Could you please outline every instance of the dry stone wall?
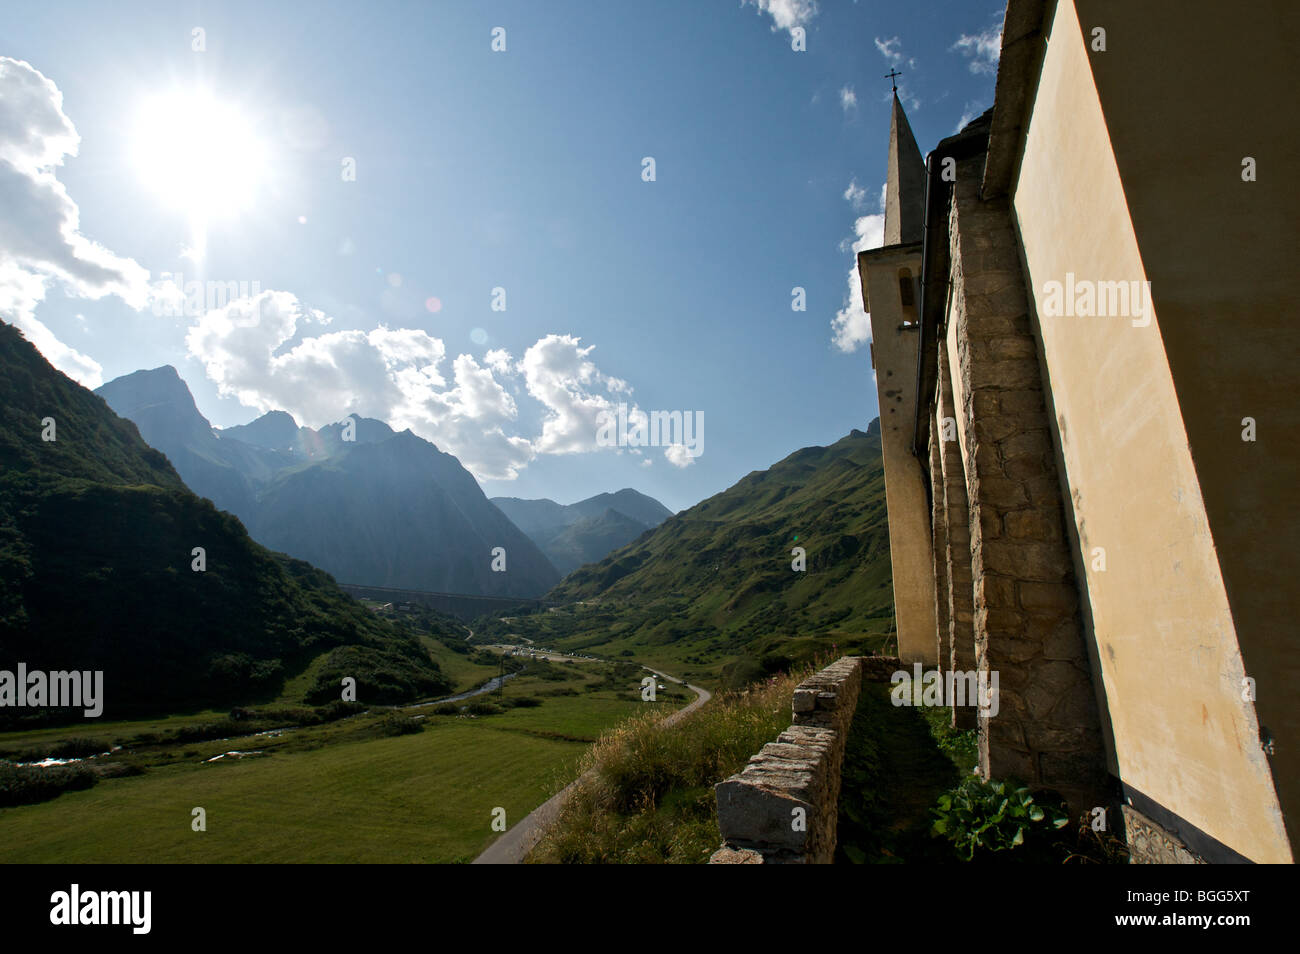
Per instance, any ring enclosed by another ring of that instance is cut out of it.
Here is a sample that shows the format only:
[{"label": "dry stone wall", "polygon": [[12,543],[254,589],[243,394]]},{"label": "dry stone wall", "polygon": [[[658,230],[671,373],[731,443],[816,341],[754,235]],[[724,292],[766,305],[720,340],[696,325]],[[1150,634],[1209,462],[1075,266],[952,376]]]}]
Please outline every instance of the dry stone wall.
[{"label": "dry stone wall", "polygon": [[792,695],[792,725],[750,759],[743,770],[715,786],[723,847],[712,856],[709,863],[759,864],[784,863],[829,864],[835,853],[841,766],[850,725],[856,709],[862,681],[885,681],[901,666],[897,657],[844,657],[800,683]]}]

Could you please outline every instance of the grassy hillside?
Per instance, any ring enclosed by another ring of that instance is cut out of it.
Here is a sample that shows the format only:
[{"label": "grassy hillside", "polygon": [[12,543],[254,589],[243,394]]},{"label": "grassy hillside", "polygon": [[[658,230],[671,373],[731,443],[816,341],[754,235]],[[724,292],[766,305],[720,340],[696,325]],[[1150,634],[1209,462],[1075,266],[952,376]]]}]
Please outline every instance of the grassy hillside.
[{"label": "grassy hillside", "polygon": [[[326,651],[346,649],[346,657],[325,668],[313,695],[317,702],[338,694],[336,676],[343,667],[358,680],[360,699],[376,703],[436,694],[450,687],[415,635],[377,618],[337,588],[331,578],[305,563],[274,554],[252,542],[238,520],[189,492],[163,455],[145,444],[132,424],[116,416],[103,401],[51,367],[14,327],[0,323],[0,646],[0,668],[11,670],[21,661],[31,670],[104,670],[105,715],[148,713],[274,697],[286,678]],[[6,708],[0,715],[7,721],[58,718],[50,709]],[[55,441],[41,440],[43,418],[54,418]],[[195,547],[205,550],[206,569],[193,569]],[[82,718],[76,709],[61,717]]]},{"label": "grassy hillside", "polygon": [[[599,562],[576,570],[548,595],[564,607],[476,625],[476,633],[486,638],[512,633],[570,648],[599,648],[602,654],[632,656],[650,663],[662,663],[697,678],[736,686],[822,652],[880,649],[892,630],[892,588],[878,422],[865,432],[856,430],[833,445],[800,449],[765,471],[751,473],[729,489],[665,521],[661,526]],[[806,570],[793,570],[794,547],[806,550]]]},{"label": "grassy hillside", "polygon": [[573,795],[565,802],[556,821],[526,859],[529,863],[704,863],[720,843],[714,786],[742,768],[753,753],[777,736],[789,723],[790,692],[807,673],[806,669],[766,681],[747,692],[722,694],[666,731],[659,726],[660,713],[644,713],[610,730],[583,756],[583,775]]}]

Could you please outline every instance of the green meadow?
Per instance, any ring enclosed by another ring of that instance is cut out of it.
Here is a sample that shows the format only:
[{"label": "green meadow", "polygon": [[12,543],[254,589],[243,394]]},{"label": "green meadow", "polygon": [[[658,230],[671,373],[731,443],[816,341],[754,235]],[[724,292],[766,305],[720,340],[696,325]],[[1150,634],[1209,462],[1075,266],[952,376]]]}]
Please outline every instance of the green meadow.
[{"label": "green meadow", "polygon": [[[90,789],[65,792],[48,801],[0,809],[0,862],[146,862],[243,863],[288,862],[469,862],[499,835],[491,827],[494,809],[503,808],[510,827],[576,776],[579,759],[604,731],[649,708],[677,709],[694,696],[669,685],[654,704],[640,701],[639,677],[630,666],[594,662],[549,664],[536,663],[506,685],[503,696],[488,694],[450,705],[371,710],[330,723],[286,729],[281,733],[181,742],[166,731],[224,714],[197,714],[177,719],[108,724],[89,731],[78,725],[75,737],[129,741],[124,748],[97,762],[129,765],[141,774],[102,778]],[[73,735],[67,730],[0,734],[0,752],[51,746]],[[206,831],[192,830],[193,808],[206,810]],[[242,757],[224,754],[232,751],[261,753]]]}]

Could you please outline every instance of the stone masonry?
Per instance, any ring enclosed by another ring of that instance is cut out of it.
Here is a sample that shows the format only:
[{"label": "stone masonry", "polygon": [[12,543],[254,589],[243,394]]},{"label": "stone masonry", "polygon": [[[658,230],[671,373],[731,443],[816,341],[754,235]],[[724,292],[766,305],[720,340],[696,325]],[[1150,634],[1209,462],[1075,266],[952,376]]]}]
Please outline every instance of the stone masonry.
[{"label": "stone masonry", "polygon": [[1121,805],[1131,864],[1205,864],[1205,860],[1191,850],[1176,837],[1139,812],[1128,805]]},{"label": "stone masonry", "polygon": [[957,365],[962,385],[967,482],[977,667],[999,675],[999,708],[996,716],[978,714],[980,765],[985,777],[1016,777],[1032,785],[1054,789],[1067,798],[1075,814],[1106,803],[1102,736],[1086,649],[1037,352],[1007,199],[984,200],[980,196],[984,157],[980,155],[959,162],[949,213],[952,307],[949,320],[956,323]]},{"label": "stone masonry", "polygon": [[[946,525],[946,549],[943,554],[948,585],[938,598],[947,602],[948,632],[940,631],[945,643],[940,661],[953,672],[967,672],[976,670],[974,630],[973,581],[971,565],[969,510],[965,476],[961,458],[961,445],[955,433],[944,434],[945,421],[952,421],[954,432],[956,419],[946,340],[938,340],[938,359],[936,400],[939,411],[939,491],[936,497],[941,497],[943,518]],[[976,728],[975,706],[953,708],[953,726],[959,729]]]},{"label": "stone masonry", "polygon": [[719,826],[725,843],[710,859],[710,863],[831,863],[835,851],[841,767],[849,728],[854,715],[865,670],[869,679],[884,679],[901,665],[895,657],[844,657],[802,682],[792,693],[792,725],[753,756],[742,771],[715,785]]},{"label": "stone masonry", "polygon": [[946,516],[942,480],[941,447],[939,434],[932,428],[929,443],[930,465],[932,546],[935,583],[937,629],[936,633],[938,666],[941,671],[950,667],[949,651],[951,623],[950,614],[952,608],[950,594],[949,523]]}]

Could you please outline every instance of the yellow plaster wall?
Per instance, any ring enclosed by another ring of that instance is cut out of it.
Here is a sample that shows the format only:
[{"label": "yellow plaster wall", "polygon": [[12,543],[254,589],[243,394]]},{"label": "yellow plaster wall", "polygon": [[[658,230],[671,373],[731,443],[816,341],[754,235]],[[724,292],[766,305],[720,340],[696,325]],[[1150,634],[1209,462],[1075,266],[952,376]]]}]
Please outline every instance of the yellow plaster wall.
[{"label": "yellow plaster wall", "polygon": [[[1042,340],[1078,538],[1083,576],[1114,734],[1115,760],[1124,781],[1255,862],[1289,862],[1291,855],[1269,766],[1260,748],[1255,706],[1242,698],[1243,660],[1156,312],[1144,328],[1125,317],[1046,317],[1045,284],[1073,272],[1079,280],[1147,280],[1086,50],[1084,35],[1072,2],[1062,0],[1054,18],[1012,199]],[[1097,550],[1104,550],[1105,570],[1100,569]]]}]

